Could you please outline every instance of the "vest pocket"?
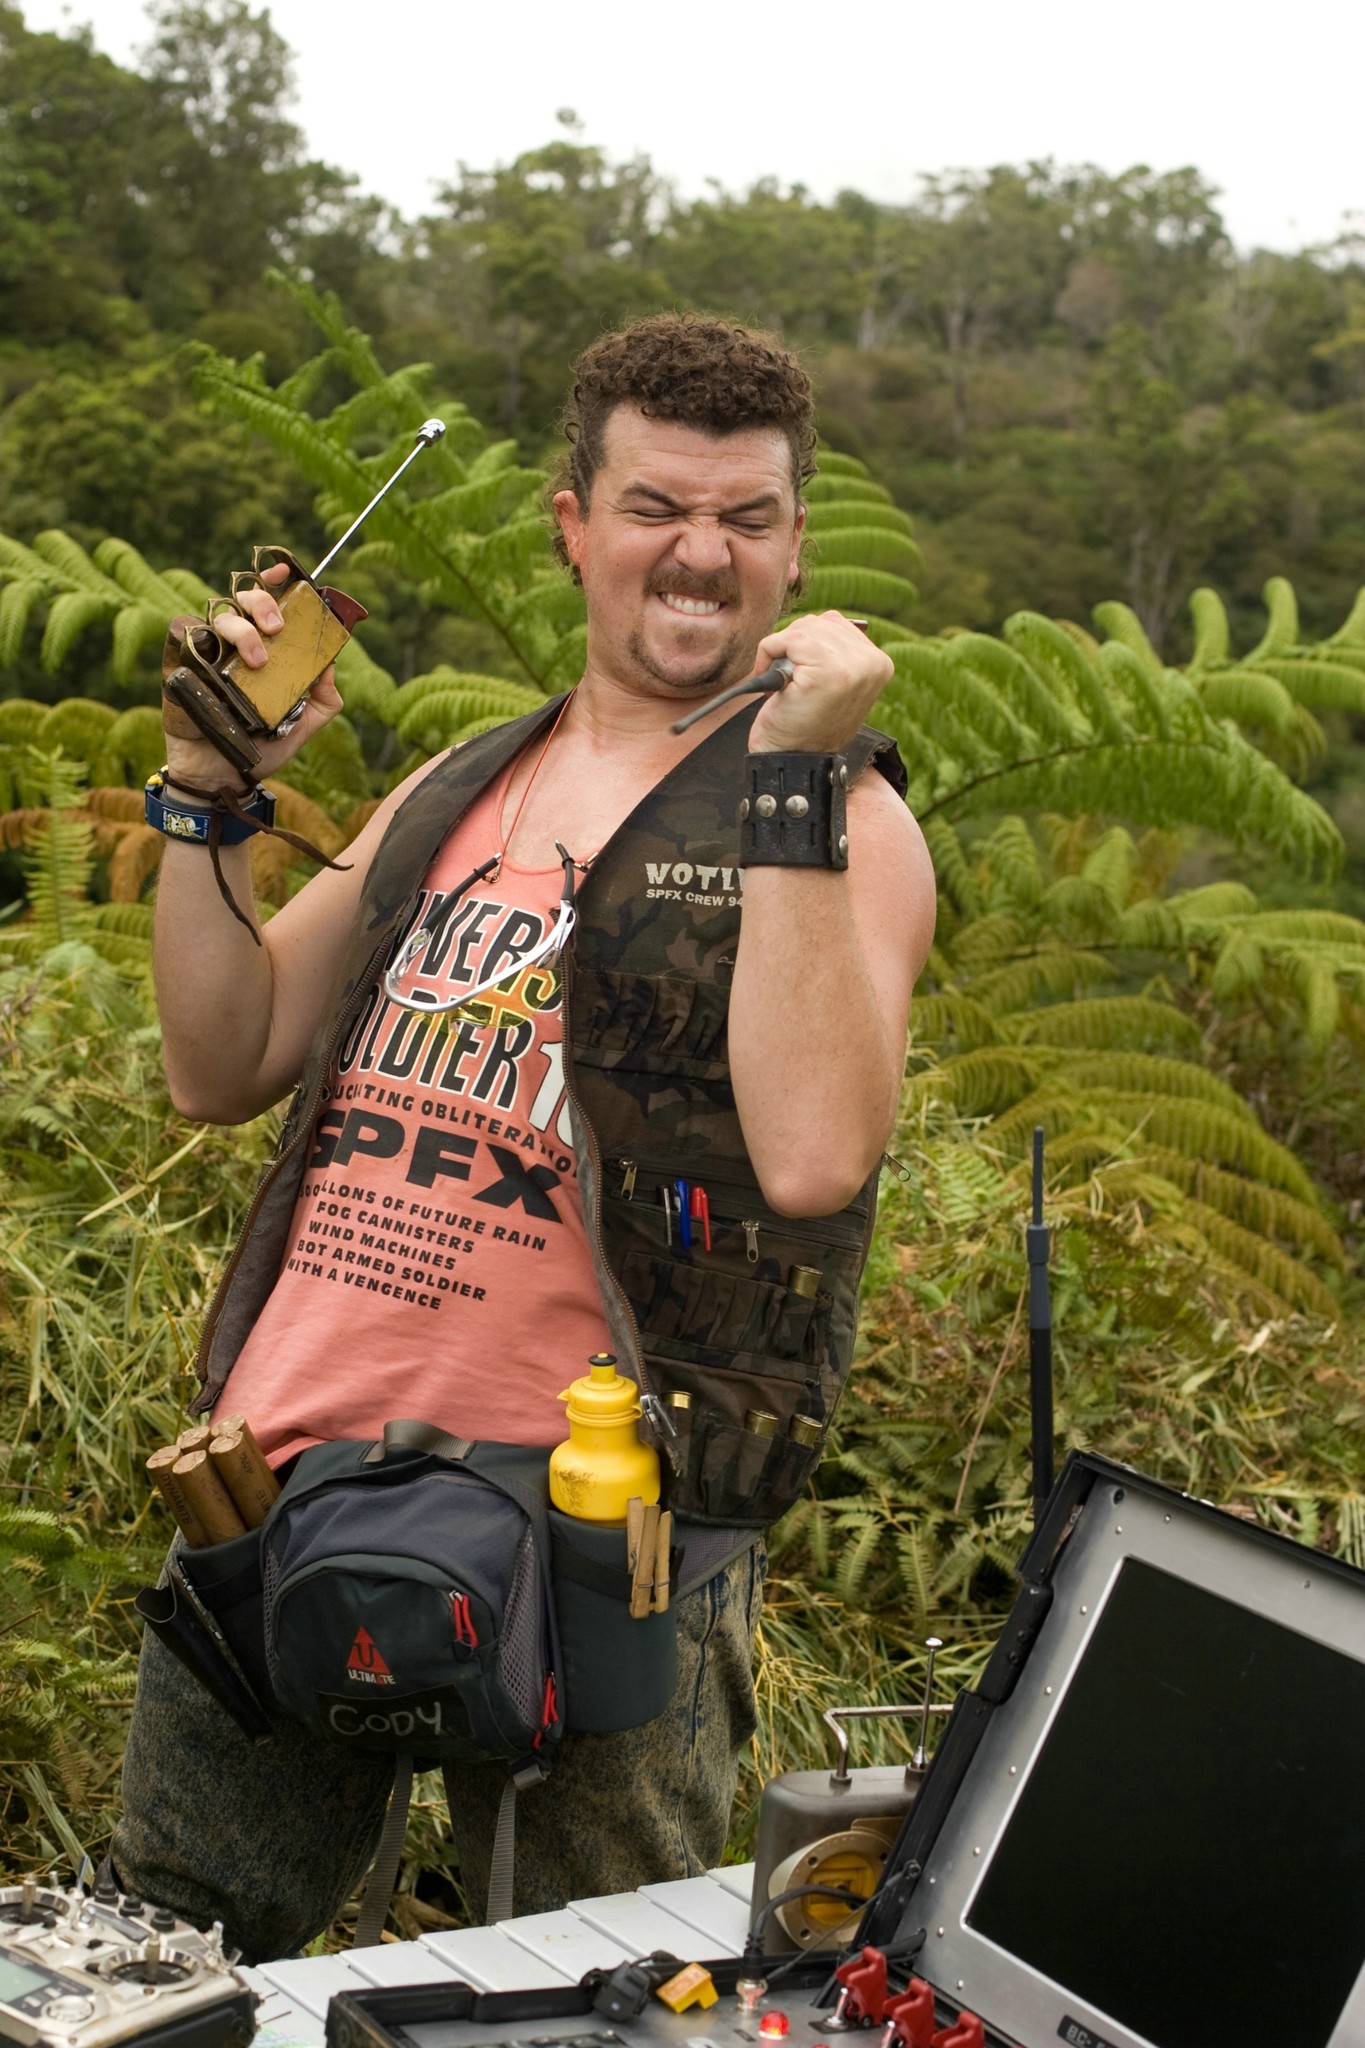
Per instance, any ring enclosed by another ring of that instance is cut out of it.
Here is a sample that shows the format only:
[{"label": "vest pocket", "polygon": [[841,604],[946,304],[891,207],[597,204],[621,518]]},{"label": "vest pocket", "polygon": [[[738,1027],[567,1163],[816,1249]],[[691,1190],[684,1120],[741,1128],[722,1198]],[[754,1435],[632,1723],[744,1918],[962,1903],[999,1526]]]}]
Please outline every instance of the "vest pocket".
[{"label": "vest pocket", "polygon": [[704,1415],[692,1433],[688,1493],[695,1497],[701,1515],[719,1523],[770,1523],[786,1511],[799,1496],[816,1460],[816,1447],[801,1445],[786,1436],[761,1437],[714,1412]]},{"label": "vest pocket", "polygon": [[623,1285],[647,1343],[654,1338],[680,1341],[727,1353],[755,1352],[787,1360],[802,1360],[817,1307],[817,1300],[794,1294],[790,1289],[710,1267],[691,1265],[639,1250],[628,1252],[622,1266]]}]

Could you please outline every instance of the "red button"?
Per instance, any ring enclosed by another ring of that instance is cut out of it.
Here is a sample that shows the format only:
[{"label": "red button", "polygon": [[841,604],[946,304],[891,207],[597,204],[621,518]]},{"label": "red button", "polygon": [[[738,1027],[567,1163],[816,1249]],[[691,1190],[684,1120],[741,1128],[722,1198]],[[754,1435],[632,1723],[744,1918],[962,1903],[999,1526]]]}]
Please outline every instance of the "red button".
[{"label": "red button", "polygon": [[758,2032],[761,2038],[771,2040],[785,2038],[789,2032],[789,2021],[786,2014],[778,2011],[769,2011],[763,2015],[759,2023]]}]

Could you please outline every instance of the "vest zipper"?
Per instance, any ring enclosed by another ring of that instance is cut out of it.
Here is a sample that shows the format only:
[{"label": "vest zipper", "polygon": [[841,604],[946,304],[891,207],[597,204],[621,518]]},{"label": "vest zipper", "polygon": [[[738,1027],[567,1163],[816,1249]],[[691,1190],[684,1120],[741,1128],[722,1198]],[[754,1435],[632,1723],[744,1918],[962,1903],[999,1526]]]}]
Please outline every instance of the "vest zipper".
[{"label": "vest zipper", "polygon": [[[215,1398],[221,1386],[210,1393],[212,1376],[207,1365],[212,1341],[232,1281],[266,1195],[300,1141],[311,1132],[314,1114],[341,1039],[352,1020],[344,1008],[327,1044],[311,1098],[291,1140],[266,1164],[207,1314],[196,1357],[202,1383],[198,1400],[208,1406],[205,1397]],[[364,997],[386,947],[392,943],[392,929],[376,948],[354,984]]]},{"label": "vest zipper", "polygon": [[586,1206],[585,1219],[600,1289],[605,1279],[612,1289],[632,1341],[632,1357],[628,1362],[641,1392],[642,1411],[662,1444],[671,1432],[656,1419],[663,1415],[662,1403],[645,1364],[642,1337],[637,1318],[606,1257],[601,1221],[603,1186],[603,1160],[597,1136],[576,1091],[573,1078],[571,1012],[574,972],[574,954],[572,940],[562,954],[561,1009],[565,1055],[564,1074],[566,1096],[576,1112],[576,1122],[587,1143],[592,1169],[592,1202]]}]

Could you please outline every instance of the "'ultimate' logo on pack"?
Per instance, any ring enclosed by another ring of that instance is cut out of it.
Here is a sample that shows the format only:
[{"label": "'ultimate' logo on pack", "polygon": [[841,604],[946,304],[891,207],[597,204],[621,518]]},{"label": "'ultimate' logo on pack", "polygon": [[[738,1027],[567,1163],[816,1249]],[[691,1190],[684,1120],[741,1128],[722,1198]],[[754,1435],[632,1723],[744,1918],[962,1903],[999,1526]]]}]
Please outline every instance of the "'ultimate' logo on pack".
[{"label": "'ultimate' logo on pack", "polygon": [[378,1646],[362,1625],[357,1632],[347,1660],[347,1673],[353,1679],[370,1684],[393,1685],[393,1676]]}]

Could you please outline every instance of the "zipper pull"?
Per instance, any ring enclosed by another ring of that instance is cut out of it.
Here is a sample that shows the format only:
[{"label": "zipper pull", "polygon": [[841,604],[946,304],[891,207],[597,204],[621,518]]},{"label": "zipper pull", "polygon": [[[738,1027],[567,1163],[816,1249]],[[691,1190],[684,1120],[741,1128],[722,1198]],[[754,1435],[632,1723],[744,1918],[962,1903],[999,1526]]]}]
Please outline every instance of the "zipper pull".
[{"label": "zipper pull", "polygon": [[626,1159],[618,1162],[623,1170],[623,1178],[620,1193],[625,1200],[633,1200],[635,1191],[637,1175],[637,1166],[635,1161]]},{"label": "zipper pull", "polygon": [[757,1263],[759,1258],[758,1237],[758,1222],[746,1219],[741,1224],[746,1240],[747,1258],[749,1263]]},{"label": "zipper pull", "polygon": [[676,1437],[677,1428],[670,1414],[657,1395],[647,1392],[640,1394],[640,1405],[643,1416],[661,1437],[666,1435]]}]

